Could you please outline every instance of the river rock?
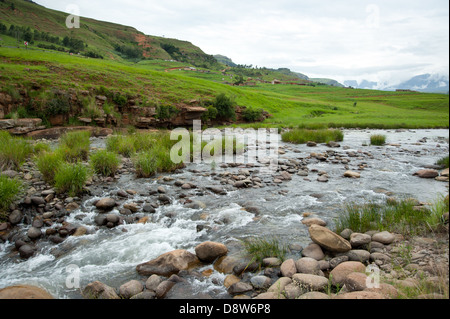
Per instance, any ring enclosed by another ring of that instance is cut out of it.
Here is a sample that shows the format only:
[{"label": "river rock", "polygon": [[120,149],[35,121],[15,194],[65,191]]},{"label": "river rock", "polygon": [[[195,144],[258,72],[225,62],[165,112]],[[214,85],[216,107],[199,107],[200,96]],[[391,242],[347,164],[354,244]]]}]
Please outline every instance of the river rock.
[{"label": "river rock", "polygon": [[145,287],[149,290],[151,290],[155,291],[159,284],[163,281],[161,277],[155,274],[149,277],[145,283]]},{"label": "river rock", "polygon": [[358,261],[363,263],[367,262],[370,258],[370,252],[366,251],[368,250],[360,249],[353,249],[346,253],[346,255],[350,261]]},{"label": "river rock", "polygon": [[334,252],[347,252],[352,248],[349,242],[337,234],[326,228],[322,226],[316,225],[311,225],[309,228],[309,233],[312,241],[329,251]]},{"label": "river rock", "polygon": [[377,233],[376,232],[373,236],[372,234],[372,240],[386,245],[391,244],[395,239],[395,235],[389,232],[385,231]]},{"label": "river rock", "polygon": [[136,280],[132,280],[124,284],[119,287],[119,293],[123,298],[128,299],[137,294],[143,291],[144,287],[142,283],[140,281]]},{"label": "river rock", "polygon": [[298,273],[301,273],[319,275],[320,271],[319,262],[315,259],[308,257],[304,257],[299,259],[298,259],[295,263],[297,270]]},{"label": "river rock", "polygon": [[297,283],[293,282],[293,283],[286,285],[285,290],[284,288],[284,293],[287,299],[296,299],[303,293],[303,289]]},{"label": "river rock", "polygon": [[165,280],[160,283],[155,290],[156,299],[157,298],[162,300],[173,287],[176,283],[176,282],[169,280]]},{"label": "river rock", "polygon": [[332,277],[332,284],[336,286],[337,285],[339,284],[341,286],[345,284],[345,280],[347,276],[351,273],[356,272],[365,273],[366,267],[365,265],[360,262],[352,261],[349,261],[338,264],[330,273]]},{"label": "river rock", "polygon": [[325,256],[322,249],[319,245],[315,243],[312,243],[310,244],[302,250],[302,256],[306,257],[310,257],[316,260],[322,260]]},{"label": "river rock", "polygon": [[366,281],[367,283],[367,274],[355,272],[353,273],[348,274],[345,280],[345,285],[348,291],[352,292],[353,291],[361,291],[367,288]]},{"label": "river rock", "polygon": [[286,299],[286,298],[283,293],[269,292],[264,292],[266,293],[262,293],[256,296],[254,299],[266,300],[279,299]]},{"label": "river rock", "polygon": [[269,277],[261,275],[257,276],[255,276],[251,278],[251,282],[254,288],[259,289],[267,288],[270,287],[271,283],[271,279]]},{"label": "river rock", "polygon": [[96,281],[89,284],[83,289],[82,294],[85,299],[120,299],[115,290],[115,289],[105,284],[98,281]]},{"label": "river rock", "polygon": [[314,224],[316,225],[325,226],[328,224],[323,220],[319,218],[315,217],[311,217],[302,220],[302,224],[305,224],[306,226],[310,226]]},{"label": "river rock", "polygon": [[233,273],[233,269],[241,263],[241,259],[238,258],[233,256],[230,256],[226,255],[228,256],[223,256],[218,259],[214,262],[214,269],[219,272],[226,274],[230,274]]},{"label": "river rock", "polygon": [[282,277],[287,277],[291,278],[297,271],[296,264],[295,266],[295,261],[292,259],[288,259],[282,263],[280,267],[281,273],[284,276]]},{"label": "river rock", "polygon": [[34,240],[35,239],[39,239],[37,238],[41,237],[42,233],[40,229],[35,227],[30,227],[30,228],[27,233],[27,235],[30,239]]},{"label": "river rock", "polygon": [[353,291],[355,292],[351,292],[339,294],[333,299],[385,299],[384,296],[376,292],[370,291]]},{"label": "river rock", "polygon": [[228,251],[227,247],[223,244],[214,242],[207,241],[202,243],[195,247],[195,251],[197,256],[200,261],[209,263],[222,256],[226,255]]},{"label": "river rock", "polygon": [[102,226],[107,224],[107,221],[106,216],[102,215],[99,214],[94,217],[94,220],[97,226]]},{"label": "river rock", "polygon": [[271,285],[267,291],[267,292],[271,292],[277,294],[282,294],[282,293],[287,285],[291,283],[292,283],[292,279],[288,277],[280,277],[275,283]]},{"label": "river rock", "polygon": [[20,257],[26,259],[32,257],[35,252],[35,248],[30,245],[26,244],[20,246],[19,251]]},{"label": "river rock", "polygon": [[308,291],[317,291],[324,290],[328,285],[328,280],[326,277],[310,274],[304,274],[296,273],[298,274],[294,274],[292,278],[294,282],[301,286],[303,288]]},{"label": "river rock", "polygon": [[370,254],[370,260],[376,262],[385,263],[390,262],[391,258],[387,255],[382,253],[376,252]]},{"label": "river rock", "polygon": [[235,283],[239,282],[240,280],[241,279],[233,274],[230,274],[225,277],[223,285],[227,288],[228,288]]},{"label": "river rock", "polygon": [[106,221],[108,222],[112,222],[110,223],[116,224],[120,221],[120,217],[118,215],[114,214],[107,214],[106,217]]},{"label": "river rock", "polygon": [[273,257],[267,257],[262,260],[262,265],[265,267],[275,267],[280,266],[282,262],[281,261],[279,258]]},{"label": "river rock", "polygon": [[359,247],[366,244],[370,243],[372,238],[371,237],[370,235],[361,233],[352,233],[350,236],[350,243],[352,247]]},{"label": "river rock", "polygon": [[348,172],[347,170],[344,174],[344,177],[353,178],[360,178],[360,173],[348,170]]},{"label": "river rock", "polygon": [[423,169],[414,173],[413,176],[417,176],[421,178],[434,178],[438,176],[439,176],[439,172],[437,170],[433,169]]},{"label": "river rock", "polygon": [[105,210],[105,211],[113,209],[116,205],[116,203],[114,199],[110,198],[104,198],[102,199],[101,199],[95,204],[96,208],[100,209],[101,210]]},{"label": "river rock", "polygon": [[231,285],[228,289],[228,293],[231,295],[235,295],[240,294],[251,291],[253,290],[253,286],[251,284],[240,281]]},{"label": "river rock", "polygon": [[298,297],[298,299],[330,299],[330,296],[322,292],[312,291],[310,292],[308,292]]},{"label": "river rock", "polygon": [[155,274],[162,276],[168,277],[173,274],[177,274],[180,270],[186,270],[198,263],[198,259],[195,255],[191,253],[186,250],[179,249],[164,254],[148,262],[140,264],[136,267],[137,272],[141,275],[145,276],[149,276]]},{"label": "river rock", "polygon": [[14,210],[9,216],[8,218],[9,222],[13,225],[19,224],[22,220],[23,219],[23,215],[21,211],[19,210]]},{"label": "river rock", "polygon": [[31,197],[32,204],[36,205],[37,206],[41,205],[45,205],[45,203],[46,203],[44,198],[35,196],[33,197]]},{"label": "river rock", "polygon": [[1,289],[0,290],[0,299],[54,299],[52,295],[45,290],[41,288],[35,286],[25,285],[18,285],[16,286],[11,286]]}]

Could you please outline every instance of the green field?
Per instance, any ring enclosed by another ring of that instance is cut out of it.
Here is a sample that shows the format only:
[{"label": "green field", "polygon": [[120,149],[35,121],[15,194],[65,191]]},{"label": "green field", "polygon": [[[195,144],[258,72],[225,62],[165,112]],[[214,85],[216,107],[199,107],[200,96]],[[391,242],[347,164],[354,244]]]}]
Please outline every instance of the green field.
[{"label": "green field", "polygon": [[221,83],[223,76],[217,72],[201,73],[197,71],[180,71],[164,72],[167,68],[180,67],[181,63],[161,60],[143,61],[139,63],[120,61],[93,59],[65,53],[30,49],[0,47],[0,91],[12,93],[24,90],[38,96],[32,87],[39,87],[38,91],[57,89],[64,90],[72,89],[76,91],[91,90],[101,86],[109,90],[135,97],[143,107],[147,103],[166,103],[175,105],[188,102],[193,99],[209,99],[221,93],[234,97],[238,105],[267,110],[274,116],[265,121],[264,125],[301,126],[363,127],[392,128],[398,127],[415,128],[449,127],[449,95],[411,92],[392,92],[342,88],[322,85],[313,87],[295,85],[258,83],[254,86],[232,86]]}]

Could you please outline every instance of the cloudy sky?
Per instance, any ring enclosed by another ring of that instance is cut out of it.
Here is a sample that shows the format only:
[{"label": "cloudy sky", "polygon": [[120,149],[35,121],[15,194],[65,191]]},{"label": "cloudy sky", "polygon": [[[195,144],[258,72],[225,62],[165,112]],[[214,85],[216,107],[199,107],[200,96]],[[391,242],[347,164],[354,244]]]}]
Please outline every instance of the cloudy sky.
[{"label": "cloudy sky", "polygon": [[423,73],[437,73],[448,76],[449,70],[449,0],[354,0],[338,1],[324,0],[320,1],[288,0],[172,0],[168,1],[152,0],[103,1],[81,0],[34,0],[39,4],[68,13],[75,4],[81,16],[132,26],[146,34],[187,40],[200,47],[205,53],[226,55],[236,63],[275,68],[286,67],[313,77],[328,77],[339,81],[363,79],[394,84]]}]

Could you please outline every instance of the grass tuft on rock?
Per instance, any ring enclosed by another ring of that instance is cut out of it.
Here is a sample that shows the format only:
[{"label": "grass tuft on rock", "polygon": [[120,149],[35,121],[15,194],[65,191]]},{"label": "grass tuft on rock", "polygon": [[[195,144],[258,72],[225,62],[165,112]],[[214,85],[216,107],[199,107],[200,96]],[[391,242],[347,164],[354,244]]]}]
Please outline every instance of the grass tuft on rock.
[{"label": "grass tuft on rock", "polygon": [[384,145],[386,142],[386,136],[384,135],[376,134],[371,136],[370,137],[370,141],[371,145],[380,146]]}]

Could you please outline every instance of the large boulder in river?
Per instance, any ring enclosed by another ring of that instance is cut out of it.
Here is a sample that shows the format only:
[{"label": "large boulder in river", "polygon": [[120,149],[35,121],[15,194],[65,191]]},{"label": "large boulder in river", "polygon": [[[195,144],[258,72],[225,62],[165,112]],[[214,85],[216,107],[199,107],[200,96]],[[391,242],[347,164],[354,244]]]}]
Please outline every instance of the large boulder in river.
[{"label": "large boulder in river", "polygon": [[212,262],[216,259],[227,254],[228,250],[226,246],[224,244],[213,242],[208,241],[202,243],[195,247],[195,251],[198,258],[200,260],[204,262]]},{"label": "large boulder in river", "polygon": [[186,250],[179,249],[164,254],[152,260],[145,263],[140,264],[135,268],[139,274],[143,276],[150,276],[154,274],[166,277],[170,276],[177,273],[182,270],[186,270],[199,263],[197,256],[191,253]]},{"label": "large boulder in river", "polygon": [[35,286],[25,285],[19,285],[15,286],[11,286],[1,289],[0,290],[0,299],[54,299],[53,296],[43,289]]},{"label": "large boulder in river", "polygon": [[325,227],[313,224],[309,228],[309,232],[311,240],[323,248],[329,251],[334,252],[346,252],[352,249],[351,245],[348,241],[337,234],[326,228]]},{"label": "large boulder in river", "polygon": [[439,172],[437,170],[431,169],[423,169],[414,173],[413,176],[417,176],[421,178],[434,178],[438,176],[439,176]]}]

